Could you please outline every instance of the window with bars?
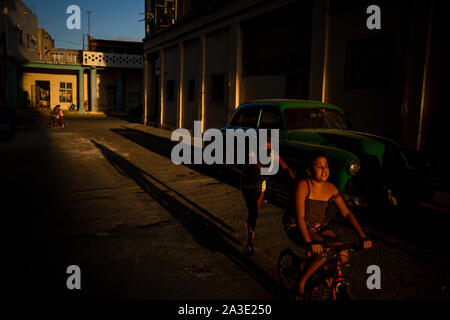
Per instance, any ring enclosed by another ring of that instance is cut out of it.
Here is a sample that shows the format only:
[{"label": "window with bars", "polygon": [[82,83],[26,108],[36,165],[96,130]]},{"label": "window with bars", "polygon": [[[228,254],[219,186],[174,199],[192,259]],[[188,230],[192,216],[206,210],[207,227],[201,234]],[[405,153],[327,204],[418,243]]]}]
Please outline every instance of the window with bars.
[{"label": "window with bars", "polygon": [[72,83],[68,82],[60,82],[60,102],[67,102],[72,103],[73,101],[73,94]]}]

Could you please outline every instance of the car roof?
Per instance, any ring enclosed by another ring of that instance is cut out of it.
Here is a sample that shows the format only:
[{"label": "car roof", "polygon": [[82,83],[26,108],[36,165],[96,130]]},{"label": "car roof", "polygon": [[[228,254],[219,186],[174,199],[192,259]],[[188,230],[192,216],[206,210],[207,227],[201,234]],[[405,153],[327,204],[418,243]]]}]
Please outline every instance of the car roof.
[{"label": "car roof", "polygon": [[253,100],[246,103],[241,106],[247,106],[257,104],[261,106],[276,106],[283,110],[287,108],[327,108],[337,110],[342,112],[342,109],[334,105],[328,103],[324,103],[319,101],[307,100],[283,99],[256,99],[258,100]]}]

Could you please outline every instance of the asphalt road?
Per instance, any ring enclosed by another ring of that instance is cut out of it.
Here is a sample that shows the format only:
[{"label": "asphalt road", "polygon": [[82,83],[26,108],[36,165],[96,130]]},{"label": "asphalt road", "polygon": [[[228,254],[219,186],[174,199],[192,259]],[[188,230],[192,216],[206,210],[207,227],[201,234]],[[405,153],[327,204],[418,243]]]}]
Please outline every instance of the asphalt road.
[{"label": "asphalt road", "polygon": [[[11,298],[68,299],[105,298],[185,300],[271,300],[288,299],[278,283],[277,260],[282,249],[289,247],[303,257],[304,252],[287,238],[281,222],[284,207],[271,199],[263,204],[255,235],[256,253],[251,259],[242,252],[246,239],[243,224],[247,211],[238,186],[239,177],[232,172],[219,179],[209,167],[174,165],[170,158],[172,142],[137,129],[136,119],[125,119],[94,116],[67,116],[67,128],[45,128],[46,119],[35,111],[22,111],[18,114],[16,134],[11,141],[0,143],[2,233],[4,250],[3,268],[4,285]],[[374,210],[358,216],[366,232],[375,241],[372,249],[354,253],[345,271],[355,298],[369,300],[450,299],[450,259],[446,238],[450,218],[448,214],[415,206],[404,210],[390,211]],[[368,290],[366,268],[375,264],[381,269],[381,289]],[[81,290],[68,290],[66,283],[69,276],[66,271],[71,264],[81,268]],[[355,233],[338,219],[332,226],[344,241],[356,240]]]}]

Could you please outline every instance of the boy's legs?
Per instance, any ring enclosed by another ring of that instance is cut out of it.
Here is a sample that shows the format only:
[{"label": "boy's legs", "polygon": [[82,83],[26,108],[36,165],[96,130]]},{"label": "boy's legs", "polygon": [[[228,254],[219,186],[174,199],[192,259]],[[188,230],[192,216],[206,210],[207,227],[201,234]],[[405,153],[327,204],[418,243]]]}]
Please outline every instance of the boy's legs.
[{"label": "boy's legs", "polygon": [[254,231],[256,227],[256,221],[259,215],[260,208],[262,201],[264,193],[256,189],[245,189],[242,191],[248,210],[247,228],[250,229]]},{"label": "boy's legs", "polygon": [[248,210],[248,218],[246,222],[246,228],[248,235],[248,246],[250,250],[253,250],[254,233],[256,226],[256,221],[259,215],[260,207],[263,198],[264,192],[260,192],[259,190],[255,189],[242,189],[243,194]]}]

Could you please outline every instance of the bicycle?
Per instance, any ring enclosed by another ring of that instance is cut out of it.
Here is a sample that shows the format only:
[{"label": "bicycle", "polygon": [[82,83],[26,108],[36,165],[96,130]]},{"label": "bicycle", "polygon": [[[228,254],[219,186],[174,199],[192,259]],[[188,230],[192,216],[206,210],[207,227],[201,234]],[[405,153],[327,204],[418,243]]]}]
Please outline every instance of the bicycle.
[{"label": "bicycle", "polygon": [[56,127],[60,127],[64,128],[67,124],[67,122],[66,120],[56,119],[53,114],[53,113],[50,112],[50,114],[48,118],[46,119],[45,123],[45,127],[47,128]]},{"label": "bicycle", "polygon": [[[342,250],[348,249],[352,251],[363,249],[358,244],[351,243],[338,246],[326,247],[323,249],[327,254],[327,260],[307,281],[305,289],[305,298],[308,300],[355,300],[350,291],[350,284],[344,279],[342,267],[338,254]],[[278,260],[278,274],[282,286],[290,295],[295,295],[297,291],[297,285],[300,278],[312,255],[309,255],[306,259],[302,259],[289,248],[282,250]],[[335,264],[335,266],[330,271],[323,267]]]}]

